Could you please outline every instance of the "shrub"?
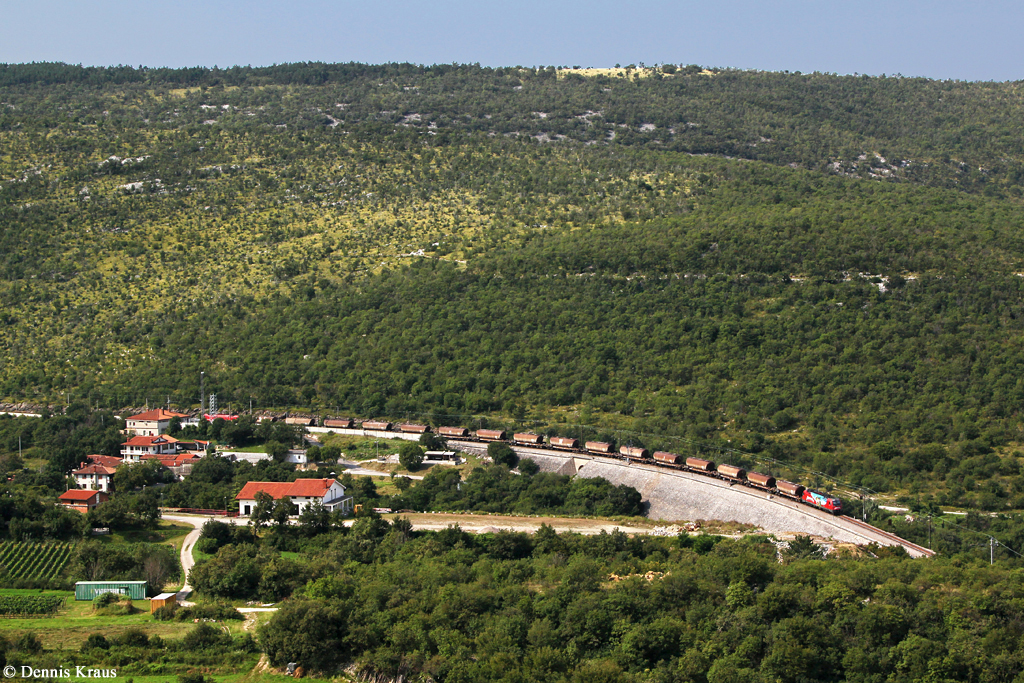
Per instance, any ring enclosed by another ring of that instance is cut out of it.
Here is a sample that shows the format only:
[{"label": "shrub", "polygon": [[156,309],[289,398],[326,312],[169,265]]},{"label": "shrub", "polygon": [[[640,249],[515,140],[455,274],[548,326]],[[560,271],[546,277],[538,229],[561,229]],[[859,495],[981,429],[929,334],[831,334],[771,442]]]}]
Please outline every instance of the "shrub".
[{"label": "shrub", "polygon": [[156,609],[153,613],[153,618],[158,621],[168,621],[174,619],[176,610],[177,612],[176,606],[172,605],[166,605]]},{"label": "shrub", "polygon": [[541,470],[539,466],[533,459],[524,459],[519,462],[518,468],[521,474],[529,476],[532,476],[536,474]]},{"label": "shrub", "polygon": [[200,553],[208,555],[215,555],[220,546],[218,540],[214,538],[201,538],[195,544],[194,549]]},{"label": "shrub", "polygon": [[116,644],[129,647],[147,647],[149,644],[149,637],[144,631],[138,628],[131,628],[126,631],[116,638]]},{"label": "shrub", "polygon": [[28,632],[21,635],[15,643],[15,649],[21,652],[34,654],[42,651],[42,644],[37,635],[31,632]]},{"label": "shrub", "polygon": [[[133,614],[139,611],[128,598],[122,599],[116,595],[114,600],[108,600],[102,605],[97,604],[94,608],[97,615],[112,616],[120,616]],[[105,594],[109,596],[114,594]]]},{"label": "shrub", "polygon": [[214,679],[211,677],[206,677],[200,673],[188,673],[186,674],[179,675],[178,679],[179,683],[214,683]]},{"label": "shrub", "polygon": [[101,649],[105,650],[109,649],[110,644],[102,634],[94,633],[95,634],[90,634],[80,649],[83,653],[93,649]]},{"label": "shrub", "polygon": [[97,596],[93,601],[94,610],[104,608],[120,600],[120,595],[112,592],[106,592]]},{"label": "shrub", "polygon": [[230,642],[230,636],[217,627],[207,623],[200,623],[188,632],[182,640],[182,645],[183,649],[194,652],[209,649]]},{"label": "shrub", "polygon": [[231,605],[227,603],[215,602],[215,603],[196,605],[179,608],[174,615],[175,621],[191,621],[197,619],[206,619],[218,621],[235,620],[241,620],[245,617]]}]

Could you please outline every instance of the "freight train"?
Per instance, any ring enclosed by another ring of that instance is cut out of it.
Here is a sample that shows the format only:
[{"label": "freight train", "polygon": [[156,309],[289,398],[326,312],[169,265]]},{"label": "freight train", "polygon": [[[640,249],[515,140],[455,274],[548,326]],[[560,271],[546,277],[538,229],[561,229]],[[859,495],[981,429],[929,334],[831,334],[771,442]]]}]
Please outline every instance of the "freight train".
[{"label": "freight train", "polygon": [[[475,431],[460,427],[439,426],[436,431],[439,436],[458,440],[484,442],[503,442],[521,446],[544,447],[563,451],[595,455],[620,459],[629,462],[640,462],[695,473],[762,490],[824,510],[836,515],[842,514],[842,501],[808,489],[802,485],[757,472],[749,472],[738,466],[715,463],[709,460],[662,451],[650,452],[646,447],[622,446],[616,451],[611,443],[595,441],[585,441],[581,446],[580,441],[574,438],[552,436],[545,442],[544,436],[531,433],[513,433],[510,440],[506,431],[498,429],[482,429]],[[361,424],[364,430],[383,431],[397,431],[405,433],[423,433],[433,431],[429,426],[401,424],[397,425],[383,421],[368,421]]]}]

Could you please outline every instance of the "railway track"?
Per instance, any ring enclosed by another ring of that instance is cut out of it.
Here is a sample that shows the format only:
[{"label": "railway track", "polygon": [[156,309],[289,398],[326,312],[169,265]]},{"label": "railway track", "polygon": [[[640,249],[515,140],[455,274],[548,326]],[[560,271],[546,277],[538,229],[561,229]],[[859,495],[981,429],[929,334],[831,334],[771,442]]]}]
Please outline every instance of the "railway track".
[{"label": "railway track", "polygon": [[[619,480],[636,479],[636,472],[645,472],[657,477],[659,482],[672,482],[667,487],[673,489],[699,485],[706,496],[734,501],[707,512],[709,518],[752,523],[772,532],[794,532],[828,536],[840,541],[902,546],[912,557],[932,557],[936,552],[851,517],[838,515],[760,490],[717,478],[634,460],[629,461],[589,454],[569,453],[555,449],[511,445],[520,457],[539,456],[572,463],[573,472],[585,471],[590,463],[599,463],[603,469],[612,468],[608,473]],[[465,452],[480,454],[485,452],[487,444],[476,441],[449,440],[449,446]],[[771,509],[784,513],[783,517],[788,521],[771,524],[759,524],[758,515],[750,512],[756,508],[769,511],[764,517],[772,518]],[[646,498],[663,493],[664,483],[648,487]],[[788,525],[793,528],[782,529],[780,525]],[[715,511],[722,516],[714,516]]]},{"label": "railway track", "polygon": [[894,534],[885,531],[852,517],[842,517],[845,521],[861,528],[868,530],[872,533],[888,539],[899,545],[903,546],[909,552],[913,551],[924,557],[933,557],[936,555],[935,551],[913,543]]}]

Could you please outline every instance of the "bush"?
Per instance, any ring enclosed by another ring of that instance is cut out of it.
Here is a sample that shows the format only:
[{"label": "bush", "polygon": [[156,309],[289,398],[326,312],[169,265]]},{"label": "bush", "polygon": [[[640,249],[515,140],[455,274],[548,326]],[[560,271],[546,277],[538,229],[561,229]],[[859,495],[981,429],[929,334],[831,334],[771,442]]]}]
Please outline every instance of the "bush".
[{"label": "bush", "polygon": [[[120,616],[133,614],[139,611],[134,606],[131,600],[126,598],[120,600],[120,596],[115,596],[114,600],[107,601],[103,606],[95,605],[94,608],[97,615],[112,616]],[[106,594],[110,596],[115,594]]]},{"label": "bush", "polygon": [[144,631],[138,628],[131,628],[126,631],[116,638],[116,644],[129,647],[147,647],[149,644],[149,637]]},{"label": "bush", "polygon": [[176,605],[166,605],[156,609],[153,613],[153,618],[158,621],[168,621],[174,619],[177,609]]},{"label": "bush", "polygon": [[188,673],[186,674],[179,675],[178,679],[179,683],[214,683],[215,679],[211,677],[206,677],[200,673]]},{"label": "bush", "polygon": [[28,632],[21,635],[15,643],[15,649],[20,652],[34,654],[41,652],[43,648],[41,642],[35,633]]},{"label": "bush", "polygon": [[112,592],[106,592],[97,596],[93,601],[93,607],[97,610],[104,608],[119,601],[120,599],[120,595]]},{"label": "bush", "polygon": [[534,460],[526,458],[520,461],[518,468],[521,474],[529,476],[532,476],[536,474],[540,471],[539,465]]},{"label": "bush", "polygon": [[217,621],[236,620],[241,620],[245,617],[231,605],[227,603],[219,602],[178,608],[174,614],[175,620],[180,622],[187,621],[192,621],[196,619],[205,619]]},{"label": "bush", "polygon": [[230,643],[230,636],[217,627],[207,623],[200,623],[188,632],[182,640],[182,646],[184,650],[194,652],[208,649]]},{"label": "bush", "polygon": [[217,539],[211,538],[200,538],[196,543],[194,548],[197,552],[209,555],[215,555],[220,546],[221,547]]},{"label": "bush", "polygon": [[102,634],[93,633],[95,634],[90,634],[81,647],[81,651],[84,653],[92,649],[101,649],[105,650],[109,649],[110,644]]}]

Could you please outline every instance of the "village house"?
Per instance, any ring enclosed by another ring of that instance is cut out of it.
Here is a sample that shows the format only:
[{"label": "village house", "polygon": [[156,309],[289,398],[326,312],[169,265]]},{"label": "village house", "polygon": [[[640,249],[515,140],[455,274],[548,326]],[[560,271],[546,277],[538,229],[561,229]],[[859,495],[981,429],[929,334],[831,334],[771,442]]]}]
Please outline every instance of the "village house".
[{"label": "village house", "polygon": [[138,463],[145,455],[175,455],[178,451],[178,439],[165,435],[157,436],[134,436],[122,444],[121,452],[125,463]]},{"label": "village house", "polygon": [[171,421],[175,418],[186,418],[187,415],[162,409],[154,409],[127,418],[125,433],[140,436],[157,436],[165,433],[169,428]]},{"label": "village house", "polygon": [[67,491],[59,497],[60,504],[66,507],[85,514],[100,504],[108,500],[108,493],[101,491],[95,491],[76,489],[72,489]]},{"label": "village house", "polygon": [[78,489],[94,490],[96,491],[111,492],[113,487],[113,478],[116,471],[116,467],[108,467],[103,465],[93,464],[89,464],[72,471],[73,478]]},{"label": "village house", "polygon": [[182,480],[191,473],[192,466],[201,459],[201,456],[190,452],[183,453],[156,455],[147,454],[142,456],[142,461],[157,460],[165,467],[175,474],[179,481]]},{"label": "village house", "polygon": [[86,460],[82,461],[79,466],[84,467],[90,465],[100,465],[105,467],[116,468],[122,464],[122,459],[119,457],[96,454],[91,454],[86,456]]},{"label": "village house", "polygon": [[235,498],[239,504],[239,513],[243,516],[251,515],[256,506],[256,494],[263,491],[276,501],[288,497],[298,509],[299,515],[309,505],[318,500],[329,511],[339,510],[346,514],[352,512],[352,496],[345,496],[345,489],[336,479],[299,479],[293,482],[259,482],[251,481],[246,484]]}]

